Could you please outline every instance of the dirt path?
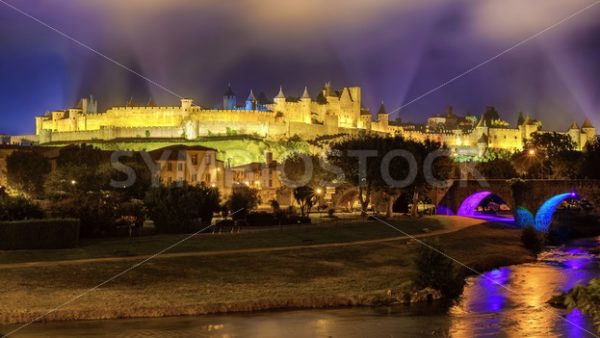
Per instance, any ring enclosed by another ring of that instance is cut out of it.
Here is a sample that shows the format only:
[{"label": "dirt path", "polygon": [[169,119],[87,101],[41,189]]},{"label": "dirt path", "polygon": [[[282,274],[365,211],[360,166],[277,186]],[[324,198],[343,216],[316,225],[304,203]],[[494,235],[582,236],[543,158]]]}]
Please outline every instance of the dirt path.
[{"label": "dirt path", "polygon": [[155,255],[142,255],[123,257],[106,257],[68,260],[50,261],[30,262],[22,263],[0,264],[0,270],[6,269],[44,267],[71,265],[94,263],[102,263],[136,261],[142,261],[150,258],[157,259],[184,257],[198,257],[237,254],[245,254],[310,249],[331,248],[370,244],[374,244],[416,238],[424,238],[452,233],[475,225],[481,224],[486,222],[486,220],[458,217],[440,219],[446,228],[442,230],[437,230],[426,233],[405,236],[407,235],[377,239],[337,243],[312,244],[276,247],[210,251],[171,253],[166,253],[153,257]]}]

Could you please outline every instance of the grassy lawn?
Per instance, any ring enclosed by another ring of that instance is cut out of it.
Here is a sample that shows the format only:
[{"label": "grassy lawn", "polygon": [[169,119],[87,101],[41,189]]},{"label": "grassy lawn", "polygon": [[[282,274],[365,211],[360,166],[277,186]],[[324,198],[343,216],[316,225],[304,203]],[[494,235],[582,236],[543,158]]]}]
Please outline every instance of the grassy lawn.
[{"label": "grassy lawn", "polygon": [[[268,230],[242,229],[241,233],[205,234],[200,234],[186,241],[169,251],[173,253],[229,250],[336,243],[376,239],[401,236],[399,232],[377,221],[341,220],[325,222],[317,225],[305,225],[291,226],[281,230],[276,227]],[[52,250],[34,250],[0,251],[0,264],[19,263],[41,261],[82,259],[120,256],[151,255],[179,241],[189,235],[156,235],[132,238],[94,239],[82,240],[79,247],[70,249]],[[410,234],[416,234],[423,233],[423,229],[438,230],[444,228],[444,219],[432,217],[419,219],[401,218],[389,219],[390,223]]]},{"label": "grassy lawn", "polygon": [[[376,297],[383,297],[388,290],[396,290],[414,277],[413,254],[418,243],[404,239],[374,244],[255,253],[241,255],[231,254],[215,256],[157,258],[129,272],[50,315],[47,319],[91,319],[160,316],[248,310],[368,304]],[[10,268],[0,275],[0,323],[23,321],[66,301],[131,266],[133,262],[96,262],[92,263],[28,268]],[[520,244],[520,231],[485,225],[477,225],[449,234],[439,236],[439,240],[452,256],[477,269],[489,269],[497,265],[520,263],[533,258]],[[302,228],[292,232],[295,236],[266,232],[247,234],[248,241],[257,245],[268,238],[277,238],[279,245],[301,243],[302,239],[316,237],[316,228]],[[344,227],[344,239],[361,239],[367,234],[357,225]],[[330,233],[322,241],[340,238],[333,229],[319,229]],[[397,235],[382,229],[372,231],[382,236]],[[235,247],[243,245],[238,241]]]}]

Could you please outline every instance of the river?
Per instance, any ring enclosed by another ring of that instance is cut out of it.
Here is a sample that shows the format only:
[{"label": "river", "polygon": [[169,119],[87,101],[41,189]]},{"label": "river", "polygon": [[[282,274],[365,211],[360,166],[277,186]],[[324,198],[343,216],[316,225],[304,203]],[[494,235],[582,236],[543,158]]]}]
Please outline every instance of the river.
[{"label": "river", "polygon": [[[575,310],[569,313],[551,307],[545,303],[555,293],[569,289],[578,283],[585,283],[593,277],[600,277],[600,260],[586,249],[600,245],[600,238],[572,242],[569,246],[552,249],[540,255],[537,262],[498,269],[481,276],[469,279],[463,295],[456,304],[426,304],[377,308],[352,308],[317,310],[306,310],[169,318],[46,323],[34,324],[13,335],[12,337],[126,337],[130,338],[153,337],[367,337],[594,337],[586,331],[595,332],[590,319]],[[4,328],[7,332],[15,327]]]}]

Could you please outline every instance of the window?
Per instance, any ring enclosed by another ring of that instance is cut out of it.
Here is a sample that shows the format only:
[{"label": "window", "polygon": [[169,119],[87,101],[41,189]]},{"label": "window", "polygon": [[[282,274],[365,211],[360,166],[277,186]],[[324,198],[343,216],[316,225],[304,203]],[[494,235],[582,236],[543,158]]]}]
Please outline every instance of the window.
[{"label": "window", "polygon": [[210,165],[212,161],[212,154],[210,153],[206,153],[205,158],[205,163],[208,165]]},{"label": "window", "polygon": [[204,182],[209,183],[211,181],[211,177],[210,173],[207,173],[206,175],[205,173]]},{"label": "window", "polygon": [[269,187],[273,187],[273,180],[271,179],[269,179],[268,184]]},{"label": "window", "polygon": [[197,165],[198,163],[198,156],[197,154],[193,154],[191,157],[192,166],[193,165]]},{"label": "window", "polygon": [[173,167],[171,162],[168,162],[167,165],[167,171],[173,171]]},{"label": "window", "polygon": [[193,174],[191,178],[192,182],[197,182],[197,175],[195,174]]},{"label": "window", "polygon": [[177,170],[179,171],[183,171],[184,166],[183,163],[178,163],[177,166]]}]

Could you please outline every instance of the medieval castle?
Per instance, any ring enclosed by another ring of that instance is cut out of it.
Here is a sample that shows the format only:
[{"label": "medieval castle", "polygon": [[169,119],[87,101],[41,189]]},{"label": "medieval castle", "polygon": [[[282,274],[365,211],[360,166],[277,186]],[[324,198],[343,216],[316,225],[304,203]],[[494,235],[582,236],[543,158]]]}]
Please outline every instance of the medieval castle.
[{"label": "medieval castle", "polygon": [[[316,98],[312,98],[306,88],[299,98],[286,96],[282,87],[272,101],[262,94],[256,97],[252,91],[242,105],[238,104],[238,100],[230,85],[224,94],[222,108],[204,108],[193,104],[191,99],[182,98],[180,106],[162,107],[156,105],[115,107],[99,114],[96,100],[83,98],[77,108],[50,112],[36,118],[36,142],[43,143],[95,140],[109,140],[121,138],[165,138],[194,140],[201,136],[224,135],[252,135],[272,139],[279,139],[296,135],[308,140],[327,135],[356,135],[362,132],[402,135],[407,138],[423,141],[427,139],[443,143],[456,154],[481,155],[488,149],[521,150],[533,133],[541,132],[541,122],[522,117],[515,128],[511,128],[507,122],[482,116],[478,118],[473,116],[461,117],[455,115],[450,108],[446,114],[430,117],[425,125],[390,122],[383,103],[375,116],[361,106],[361,87],[347,87],[336,91],[327,82]],[[575,122],[563,133],[570,136],[577,149],[581,149],[596,136],[596,130],[587,119],[580,128]]]}]

